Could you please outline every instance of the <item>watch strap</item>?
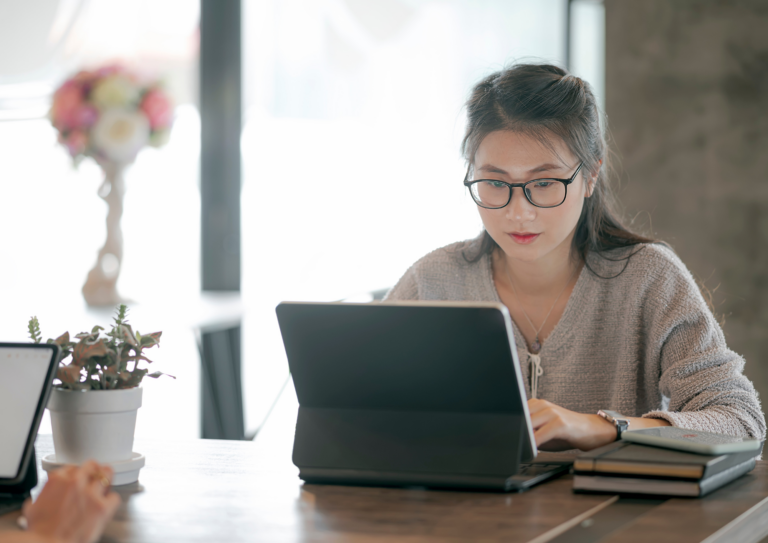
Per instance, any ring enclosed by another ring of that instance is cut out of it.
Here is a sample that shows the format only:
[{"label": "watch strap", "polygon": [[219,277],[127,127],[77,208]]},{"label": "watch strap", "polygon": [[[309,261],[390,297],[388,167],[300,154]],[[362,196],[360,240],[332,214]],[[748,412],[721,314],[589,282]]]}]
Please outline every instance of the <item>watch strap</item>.
[{"label": "watch strap", "polygon": [[597,414],[613,424],[616,428],[617,434],[616,441],[620,440],[623,432],[628,430],[630,424],[626,417],[619,413],[611,410],[599,410]]}]

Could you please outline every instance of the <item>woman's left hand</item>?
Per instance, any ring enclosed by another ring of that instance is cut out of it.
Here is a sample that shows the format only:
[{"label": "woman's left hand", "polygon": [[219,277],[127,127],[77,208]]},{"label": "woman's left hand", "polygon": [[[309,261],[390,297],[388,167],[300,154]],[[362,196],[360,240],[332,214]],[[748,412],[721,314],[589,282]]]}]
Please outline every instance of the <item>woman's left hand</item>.
[{"label": "woman's left hand", "polygon": [[590,450],[607,444],[616,440],[616,430],[615,426],[597,414],[591,415],[574,412],[554,404],[548,401],[539,399],[530,399],[528,403],[537,448],[552,451],[572,449]]}]

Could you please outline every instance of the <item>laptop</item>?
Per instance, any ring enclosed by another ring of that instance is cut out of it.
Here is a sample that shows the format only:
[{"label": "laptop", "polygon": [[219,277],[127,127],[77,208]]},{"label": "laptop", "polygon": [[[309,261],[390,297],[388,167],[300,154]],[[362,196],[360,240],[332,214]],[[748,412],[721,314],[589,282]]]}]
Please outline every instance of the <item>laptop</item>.
[{"label": "laptop", "polygon": [[299,403],[292,462],[300,469],[299,477],[308,483],[479,489],[502,491],[520,491],[570,470],[568,464],[535,464],[537,453],[509,314],[506,306],[496,303],[433,302],[392,302],[364,304],[283,302],[275,308]]},{"label": "laptop", "polygon": [[38,482],[34,445],[40,422],[50,394],[58,363],[59,349],[57,345],[44,344],[0,343],[0,515],[20,508]]}]

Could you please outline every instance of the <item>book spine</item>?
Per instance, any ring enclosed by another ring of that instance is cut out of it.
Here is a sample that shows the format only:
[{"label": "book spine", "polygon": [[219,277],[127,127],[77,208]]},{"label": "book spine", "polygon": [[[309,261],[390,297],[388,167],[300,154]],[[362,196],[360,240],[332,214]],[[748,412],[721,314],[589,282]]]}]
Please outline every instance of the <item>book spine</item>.
[{"label": "book spine", "polygon": [[753,457],[752,459],[732,467],[708,478],[702,480],[699,484],[700,492],[699,496],[703,496],[713,491],[747,473],[754,469],[757,460]]}]

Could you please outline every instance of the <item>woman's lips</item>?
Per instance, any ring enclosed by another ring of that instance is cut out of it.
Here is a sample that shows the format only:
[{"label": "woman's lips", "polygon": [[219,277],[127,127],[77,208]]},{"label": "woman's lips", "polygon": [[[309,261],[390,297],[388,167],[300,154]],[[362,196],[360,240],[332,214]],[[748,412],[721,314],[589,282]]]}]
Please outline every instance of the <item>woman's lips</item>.
[{"label": "woman's lips", "polygon": [[523,244],[529,244],[536,240],[540,234],[528,233],[519,233],[513,232],[508,234],[516,243]]}]

